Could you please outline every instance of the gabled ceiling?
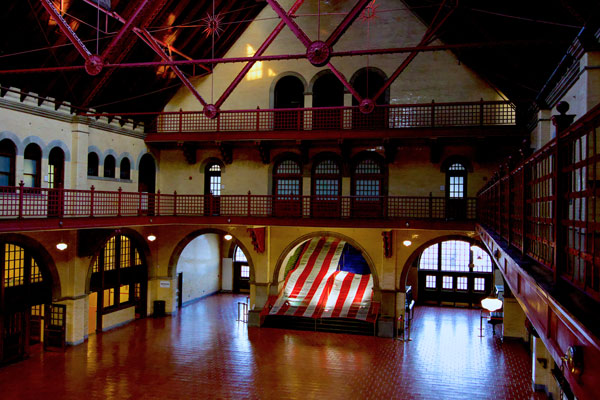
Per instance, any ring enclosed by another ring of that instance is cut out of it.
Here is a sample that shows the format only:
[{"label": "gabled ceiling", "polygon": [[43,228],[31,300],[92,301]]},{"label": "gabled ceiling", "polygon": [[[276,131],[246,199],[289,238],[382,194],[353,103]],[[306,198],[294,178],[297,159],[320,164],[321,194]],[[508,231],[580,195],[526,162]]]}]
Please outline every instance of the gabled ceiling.
[{"label": "gabled ceiling", "polygon": [[[457,6],[436,36],[447,44],[482,43],[480,47],[453,49],[459,60],[469,66],[514,101],[535,99],[539,92],[583,27],[587,25],[586,36],[595,33],[600,2],[587,0],[407,0],[398,2],[398,8],[408,7],[428,25],[443,2],[447,8]],[[85,61],[43,7],[42,0],[12,0],[4,2],[0,19],[0,86],[18,88],[72,103],[76,107],[89,108],[113,113],[161,111],[182,83],[170,69],[163,66],[148,68],[106,68],[96,76],[89,75],[82,69],[29,73],[1,73],[2,70],[82,66]],[[156,39],[173,47],[172,57],[181,60],[185,56],[195,59],[222,57],[249,24],[268,3],[257,0],[218,0],[210,1],[188,0],[111,0],[111,9],[126,20],[136,17],[134,26],[147,29]],[[125,23],[97,11],[90,0],[52,0],[70,26],[93,54],[104,52]],[[160,61],[159,56],[133,32],[129,30],[106,57],[109,64]],[[214,4],[214,13],[222,15],[222,32],[214,39],[205,33],[206,25],[202,20],[213,13]],[[210,66],[193,65],[180,68],[189,77],[210,73]],[[321,0],[329,3],[337,0]]]}]

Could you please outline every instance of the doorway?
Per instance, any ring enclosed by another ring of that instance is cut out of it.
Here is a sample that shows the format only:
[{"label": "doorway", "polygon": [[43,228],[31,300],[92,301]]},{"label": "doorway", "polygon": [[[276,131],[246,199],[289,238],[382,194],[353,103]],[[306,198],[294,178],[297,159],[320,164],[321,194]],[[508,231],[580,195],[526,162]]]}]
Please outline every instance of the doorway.
[{"label": "doorway", "polygon": [[63,194],[62,190],[64,187],[64,153],[62,149],[56,147],[51,150],[49,155],[48,176],[48,188],[55,190],[50,190],[48,196],[48,217],[62,217],[63,211]]},{"label": "doorway", "polygon": [[143,215],[154,215],[154,211],[156,183],[156,166],[154,158],[150,154],[146,154],[140,159],[139,170],[138,191],[142,194],[139,213]]}]

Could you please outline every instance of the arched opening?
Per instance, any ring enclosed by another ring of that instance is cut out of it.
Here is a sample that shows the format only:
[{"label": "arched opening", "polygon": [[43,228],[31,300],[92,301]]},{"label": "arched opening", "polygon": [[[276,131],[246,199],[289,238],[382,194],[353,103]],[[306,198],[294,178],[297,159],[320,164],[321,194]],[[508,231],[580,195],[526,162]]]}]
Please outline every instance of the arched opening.
[{"label": "arched opening", "polygon": [[108,239],[101,250],[94,256],[90,281],[88,333],[100,332],[137,318],[146,317],[147,289],[148,271],[143,249],[137,244],[137,240],[127,235],[113,235]]},{"label": "arched opening", "polygon": [[245,292],[249,292],[250,286],[250,266],[248,262],[248,258],[241,247],[235,244],[233,252],[233,292],[236,293]]},{"label": "arched opening", "polygon": [[[65,323],[64,306],[58,306],[61,312],[55,316],[51,306],[53,282],[49,269],[44,260],[28,247],[9,242],[0,242],[0,364],[17,360],[27,355],[29,351],[29,346],[43,342],[45,346],[49,345],[53,346],[64,347],[64,335]],[[56,327],[58,331],[48,331],[48,327],[52,328]],[[45,319],[47,323],[44,330]],[[55,320],[50,320],[50,315]]]},{"label": "arched opening", "polygon": [[15,144],[9,139],[5,139],[0,142],[0,186],[15,186],[15,170],[16,148]]},{"label": "arched opening", "polygon": [[[363,99],[372,99],[375,94],[382,88],[386,81],[386,77],[381,71],[370,68],[364,68],[356,72],[351,82],[354,88]],[[362,114],[360,110],[356,109],[353,110],[353,129],[379,129],[387,127],[387,110],[383,107],[377,107],[369,114]],[[389,104],[389,86],[384,93],[375,101],[375,105],[384,105]],[[357,99],[353,97],[353,106],[359,106]]]},{"label": "arched opening", "polygon": [[42,155],[40,147],[34,143],[30,143],[26,148],[24,154],[24,161],[23,172],[24,176],[23,181],[25,187],[36,188],[41,187],[41,157]]},{"label": "arched opening", "polygon": [[90,152],[89,154],[88,152],[87,165],[87,175],[91,177],[97,177],[99,173],[99,159],[98,155],[94,152]]},{"label": "arched opening", "polygon": [[215,162],[207,164],[205,171],[204,193],[209,196],[204,198],[208,200],[208,207],[205,208],[205,215],[219,215],[220,213],[221,178],[221,165]]},{"label": "arched opening", "polygon": [[115,157],[111,155],[107,155],[104,160],[104,177],[107,178],[115,178],[115,174],[116,164]]},{"label": "arched opening", "polygon": [[63,214],[63,208],[64,200],[62,190],[64,187],[64,170],[65,156],[63,151],[60,147],[55,147],[49,152],[48,171],[48,188],[57,190],[51,190],[48,195],[48,217],[61,217]]},{"label": "arched opening", "polygon": [[[325,73],[317,78],[313,85],[313,107],[317,108],[328,107],[340,107],[344,105],[344,89],[343,85],[333,73]],[[339,109],[327,110],[314,110],[313,111],[313,116],[312,129],[339,129],[341,125],[343,110]]]},{"label": "arched opening", "polygon": [[351,178],[352,202],[352,215],[355,217],[381,217],[383,210],[384,197],[386,193],[384,167],[378,158],[368,155],[364,155],[355,160],[352,170]]},{"label": "arched opening", "polygon": [[312,174],[312,200],[311,204],[313,217],[339,217],[341,214],[341,184],[342,180],[341,167],[335,160],[329,159],[324,159],[314,164]]},{"label": "arched opening", "polygon": [[126,157],[121,160],[120,167],[120,179],[125,180],[129,180],[130,178],[130,171],[131,167],[130,160]]},{"label": "arched opening", "polygon": [[275,216],[302,216],[302,170],[299,162],[288,158],[280,161],[275,165],[273,175],[273,192],[274,198],[273,211]]},{"label": "arched opening", "polygon": [[483,248],[466,239],[453,238],[435,242],[424,247],[415,259],[414,264],[417,268],[417,282],[412,278],[410,283],[416,286],[416,296],[420,304],[450,305],[477,306],[482,299],[490,294],[493,283],[493,264],[491,258]]},{"label": "arched opening", "polygon": [[149,215],[154,215],[154,197],[156,182],[156,166],[154,158],[149,154],[144,154],[141,159],[139,165],[138,191],[142,193],[140,214]]},{"label": "arched opening", "polygon": [[[298,77],[291,75],[283,77],[277,81],[274,90],[274,108],[279,109],[303,108],[304,104],[304,85]],[[302,130],[302,121],[303,115],[301,111],[288,110],[283,111],[276,111],[274,118],[274,129],[298,130]]]},{"label": "arched opening", "polygon": [[462,163],[456,162],[448,166],[446,173],[446,219],[466,219],[467,215],[467,168]]},{"label": "arched opening", "polygon": [[[366,334],[373,334],[373,326],[378,314],[379,304],[373,301],[374,289],[376,281],[370,264],[364,256],[362,251],[341,237],[321,235],[304,240],[290,249],[280,263],[276,272],[278,280],[284,280],[277,298],[271,299],[265,310],[268,319],[267,326],[279,326],[296,327],[302,324],[302,319],[310,318],[319,320],[314,329],[328,330],[333,322],[337,323],[341,331],[345,331],[343,320],[358,322],[365,322]],[[292,322],[300,317],[299,325]]]}]

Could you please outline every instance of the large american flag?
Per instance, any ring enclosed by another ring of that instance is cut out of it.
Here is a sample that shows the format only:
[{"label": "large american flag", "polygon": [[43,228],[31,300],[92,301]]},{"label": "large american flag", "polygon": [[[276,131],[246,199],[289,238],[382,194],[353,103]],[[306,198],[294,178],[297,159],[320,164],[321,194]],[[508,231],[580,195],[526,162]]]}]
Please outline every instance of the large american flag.
[{"label": "large american flag", "polygon": [[269,315],[284,315],[317,318],[347,318],[374,321],[376,317],[377,308],[372,304],[373,280],[364,258],[351,246],[341,239],[332,237],[315,237],[303,245],[293,270],[288,273],[283,288],[275,300],[270,301],[267,305]]}]

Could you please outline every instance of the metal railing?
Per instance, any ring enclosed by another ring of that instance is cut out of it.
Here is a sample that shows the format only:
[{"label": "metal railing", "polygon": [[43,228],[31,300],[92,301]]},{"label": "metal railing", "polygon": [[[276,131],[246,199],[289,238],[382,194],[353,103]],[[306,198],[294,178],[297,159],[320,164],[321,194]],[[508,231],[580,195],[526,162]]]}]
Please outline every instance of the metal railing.
[{"label": "metal railing", "polygon": [[22,183],[17,187],[0,187],[0,218],[5,219],[59,217],[63,218],[157,216],[215,216],[240,217],[307,218],[324,218],[339,219],[360,218],[393,219],[474,220],[476,216],[476,198],[467,198],[457,206],[456,199],[448,203],[445,197],[422,196],[287,196],[265,195],[223,195],[219,196],[207,195],[153,193],[116,191],[82,190],[35,188],[24,187]]},{"label": "metal railing", "polygon": [[600,104],[541,149],[518,165],[489,183],[478,194],[478,222],[504,239],[512,246],[553,272],[555,277],[561,277],[594,298],[600,301]]}]

